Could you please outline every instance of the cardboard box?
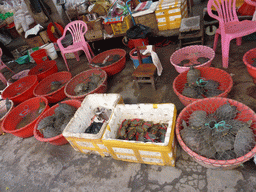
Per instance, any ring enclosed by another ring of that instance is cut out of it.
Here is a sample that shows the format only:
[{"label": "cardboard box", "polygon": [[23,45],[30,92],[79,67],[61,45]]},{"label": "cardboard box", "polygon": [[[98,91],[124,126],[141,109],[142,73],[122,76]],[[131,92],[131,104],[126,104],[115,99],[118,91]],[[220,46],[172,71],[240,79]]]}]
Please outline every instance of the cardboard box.
[{"label": "cardboard box", "polygon": [[188,16],[187,3],[185,0],[165,1],[163,0],[159,3],[158,9],[155,12],[156,17],[158,24],[158,28],[160,31],[165,30],[175,29],[180,27],[181,19],[186,17]]},{"label": "cardboard box", "polygon": [[103,37],[103,31],[101,30],[90,30],[92,31],[87,31],[85,34],[85,38],[88,40],[93,40],[98,39]]},{"label": "cardboard box", "polygon": [[41,37],[39,35],[37,36],[29,38],[26,38],[25,40],[28,45],[32,48],[37,47],[39,47],[45,44]]},{"label": "cardboard box", "polygon": [[39,34],[42,39],[44,42],[45,43],[51,42],[51,40],[49,38],[47,31],[46,30],[39,33]]}]

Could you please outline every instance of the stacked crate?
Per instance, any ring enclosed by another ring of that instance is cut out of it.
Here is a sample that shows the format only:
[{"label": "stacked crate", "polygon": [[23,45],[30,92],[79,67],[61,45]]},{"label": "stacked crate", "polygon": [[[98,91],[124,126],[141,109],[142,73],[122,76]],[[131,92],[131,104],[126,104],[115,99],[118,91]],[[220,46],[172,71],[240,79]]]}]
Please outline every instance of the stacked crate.
[{"label": "stacked crate", "polygon": [[188,16],[187,1],[185,0],[161,0],[158,5],[156,12],[155,10],[156,17],[158,24],[158,29],[161,31],[179,28],[180,27],[181,19],[186,17]]}]

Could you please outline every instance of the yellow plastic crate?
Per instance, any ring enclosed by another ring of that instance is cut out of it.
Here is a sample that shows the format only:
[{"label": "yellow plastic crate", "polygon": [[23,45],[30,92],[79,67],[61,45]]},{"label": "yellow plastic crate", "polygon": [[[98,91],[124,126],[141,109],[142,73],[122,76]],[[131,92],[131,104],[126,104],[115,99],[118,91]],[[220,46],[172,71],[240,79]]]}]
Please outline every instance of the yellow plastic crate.
[{"label": "yellow plastic crate", "polygon": [[114,35],[125,34],[127,30],[133,26],[132,20],[130,15],[127,16],[123,18],[125,19],[121,22],[111,24],[112,32],[113,30]]},{"label": "yellow plastic crate", "polygon": [[[117,105],[109,121],[107,128],[104,133],[102,139],[103,143],[108,149],[111,155],[114,159],[138,163],[150,164],[175,166],[176,150],[176,143],[174,135],[175,122],[176,118],[176,108],[174,104],[145,104]],[[138,118],[147,121],[152,121],[155,123],[167,123],[168,125],[164,143],[145,142],[116,139],[116,135],[119,127],[124,119],[133,119]]]},{"label": "yellow plastic crate", "polygon": [[82,103],[80,108],[76,112],[74,116],[70,121],[63,132],[63,136],[66,138],[74,149],[83,153],[94,153],[99,154],[103,157],[111,155],[110,154],[107,147],[105,147],[102,141],[102,136],[106,128],[108,122],[105,122],[102,126],[101,131],[97,134],[92,134],[84,133],[87,127],[89,126],[94,115],[94,110],[98,107],[103,107],[109,109],[113,111],[116,105],[124,102],[120,94],[91,94],[86,96]]}]

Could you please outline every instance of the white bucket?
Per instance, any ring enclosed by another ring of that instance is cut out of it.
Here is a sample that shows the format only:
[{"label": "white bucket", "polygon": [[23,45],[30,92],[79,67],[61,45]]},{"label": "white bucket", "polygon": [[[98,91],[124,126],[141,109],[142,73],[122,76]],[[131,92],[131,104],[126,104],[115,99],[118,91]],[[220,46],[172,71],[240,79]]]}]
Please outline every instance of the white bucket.
[{"label": "white bucket", "polygon": [[46,44],[40,47],[41,48],[45,49],[47,51],[47,55],[53,60],[57,59],[58,57],[57,53],[54,47],[54,44],[52,43],[48,43],[50,44]]}]

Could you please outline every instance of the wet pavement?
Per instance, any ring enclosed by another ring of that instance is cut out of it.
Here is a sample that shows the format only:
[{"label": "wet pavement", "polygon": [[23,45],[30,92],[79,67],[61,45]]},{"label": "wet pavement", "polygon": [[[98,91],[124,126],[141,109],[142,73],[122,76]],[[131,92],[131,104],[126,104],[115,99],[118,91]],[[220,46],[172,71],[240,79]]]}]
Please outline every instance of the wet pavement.
[{"label": "wet pavement", "polygon": [[[240,191],[238,192],[256,191],[256,167],[252,160],[249,161],[232,170],[218,169],[210,169],[198,164],[185,152],[178,146],[177,150],[176,167],[141,164],[115,160],[110,157],[101,158],[103,157],[93,154],[84,154],[76,151],[68,144],[61,146],[56,146],[46,143],[41,142],[32,137],[24,139],[8,134],[0,136],[0,192],[6,191],[15,192],[21,191],[30,192],[45,192],[49,191],[54,192],[100,191],[147,192],[159,191],[168,192],[193,192],[191,191],[227,192]],[[127,55],[127,60],[125,69],[119,73],[113,76],[108,78],[108,93],[120,93],[123,98],[125,103],[129,104],[134,103],[174,103],[177,109],[178,115],[184,107],[175,94],[172,87],[173,81],[178,74],[170,63],[170,57],[177,48],[177,45],[169,45],[162,48],[157,48],[157,53],[163,66],[163,75],[157,78],[156,90],[152,90],[151,85],[143,84],[139,90],[134,85],[131,75],[134,69],[133,63],[129,58],[128,54],[130,50],[126,47]],[[243,103],[256,111],[256,87],[247,71],[242,59],[243,55],[249,50],[255,47],[255,42],[251,41],[243,41],[242,45],[238,47],[235,45],[235,41],[231,41],[229,69],[223,69],[221,61],[221,48],[219,43],[216,51],[216,55],[211,66],[225,70],[232,76],[234,83],[232,90],[227,97]],[[87,60],[83,53],[79,62],[74,59],[68,60],[72,75],[73,76],[89,68]],[[23,70],[32,68],[36,64],[28,64],[20,65],[13,63],[9,65],[16,73]],[[66,68],[62,58],[58,56],[57,63],[59,71],[64,71]],[[213,42],[212,37],[207,39],[206,45],[212,46]],[[10,78],[11,74],[7,70],[3,70],[5,76]],[[5,88],[0,83],[0,89]]]}]

